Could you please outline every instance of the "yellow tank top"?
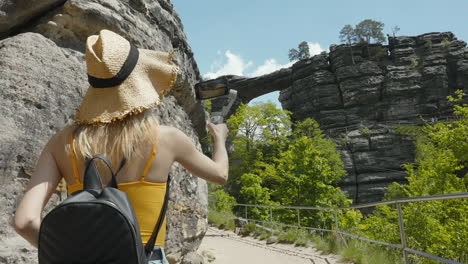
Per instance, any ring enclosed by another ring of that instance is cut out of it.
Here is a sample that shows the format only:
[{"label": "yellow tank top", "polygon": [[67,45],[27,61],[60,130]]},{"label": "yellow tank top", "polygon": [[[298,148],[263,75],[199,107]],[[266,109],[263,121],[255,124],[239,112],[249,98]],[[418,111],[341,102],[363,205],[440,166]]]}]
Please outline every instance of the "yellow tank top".
[{"label": "yellow tank top", "polygon": [[[139,226],[143,244],[146,244],[151,236],[159,216],[163,204],[166,191],[166,183],[156,183],[145,181],[145,178],[156,154],[156,144],[154,144],[153,149],[144,169],[143,174],[138,181],[118,184],[119,189],[126,193],[133,206]],[[76,155],[74,149],[74,139],[72,134],[71,141],[71,157],[74,175],[76,183],[72,185],[67,185],[67,192],[69,195],[79,190],[83,190],[83,184],[78,176],[78,172],[76,159]],[[155,245],[157,246],[164,247],[166,228],[166,219],[165,217],[162,226],[158,234]]]}]

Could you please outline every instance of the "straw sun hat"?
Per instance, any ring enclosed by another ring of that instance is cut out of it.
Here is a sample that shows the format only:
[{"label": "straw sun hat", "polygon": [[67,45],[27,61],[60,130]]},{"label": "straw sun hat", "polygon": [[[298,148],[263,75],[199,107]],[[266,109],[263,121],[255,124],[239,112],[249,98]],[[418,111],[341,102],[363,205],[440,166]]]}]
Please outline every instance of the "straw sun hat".
[{"label": "straw sun hat", "polygon": [[140,113],[159,104],[163,96],[171,89],[175,82],[179,68],[172,61],[173,53],[169,53],[144,49],[138,49],[123,37],[109,30],[101,30],[98,35],[89,36],[86,42],[86,58],[88,78],[90,85],[82,101],[75,114],[75,122],[79,124],[90,124],[109,123],[123,119],[128,115]]}]

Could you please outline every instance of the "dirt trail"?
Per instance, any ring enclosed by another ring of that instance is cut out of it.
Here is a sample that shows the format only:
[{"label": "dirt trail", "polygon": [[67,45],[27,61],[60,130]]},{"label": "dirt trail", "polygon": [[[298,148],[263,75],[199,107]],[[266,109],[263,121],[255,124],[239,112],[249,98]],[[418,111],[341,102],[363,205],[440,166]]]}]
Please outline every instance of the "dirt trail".
[{"label": "dirt trail", "polygon": [[220,230],[210,226],[206,234],[198,251],[201,255],[208,256],[212,255],[216,258],[210,264],[236,264],[240,263],[247,264],[256,264],[260,263],[271,264],[324,264],[345,263],[339,261],[339,256],[333,255],[325,255],[314,248],[310,247],[295,247],[294,245],[278,244],[267,245],[265,241],[258,240],[251,237],[242,237],[231,231]]}]

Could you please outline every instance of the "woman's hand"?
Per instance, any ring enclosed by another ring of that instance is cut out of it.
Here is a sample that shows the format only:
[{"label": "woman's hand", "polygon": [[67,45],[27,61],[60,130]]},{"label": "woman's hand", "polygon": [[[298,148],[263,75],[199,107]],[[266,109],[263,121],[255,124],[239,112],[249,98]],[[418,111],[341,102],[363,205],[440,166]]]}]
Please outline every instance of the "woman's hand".
[{"label": "woman's hand", "polygon": [[229,131],[226,124],[225,123],[217,124],[209,123],[208,126],[209,133],[213,136],[215,142],[218,140],[220,140],[224,142],[226,139]]}]

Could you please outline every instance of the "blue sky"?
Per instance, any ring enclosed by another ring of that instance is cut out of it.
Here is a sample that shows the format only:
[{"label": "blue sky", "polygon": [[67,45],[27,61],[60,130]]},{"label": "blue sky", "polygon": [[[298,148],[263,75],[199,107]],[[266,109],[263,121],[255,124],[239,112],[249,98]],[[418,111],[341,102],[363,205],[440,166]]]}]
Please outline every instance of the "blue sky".
[{"label": "blue sky", "polygon": [[[460,39],[468,41],[468,0],[435,1],[431,0],[395,0],[391,1],[373,0],[337,0],[333,1],[291,0],[172,0],[176,10],[180,15],[188,41],[194,52],[201,74],[206,78],[211,78],[226,74],[234,74],[248,76],[258,76],[289,65],[288,50],[296,47],[299,42],[308,41],[312,52],[317,53],[323,50],[327,50],[331,44],[339,44],[339,32],[345,24],[354,25],[367,18],[373,19],[385,23],[384,34],[391,34],[391,28],[396,25],[401,28],[397,35],[417,35],[430,32],[451,31]],[[278,104],[278,91],[255,99],[251,103],[269,100]]]}]

